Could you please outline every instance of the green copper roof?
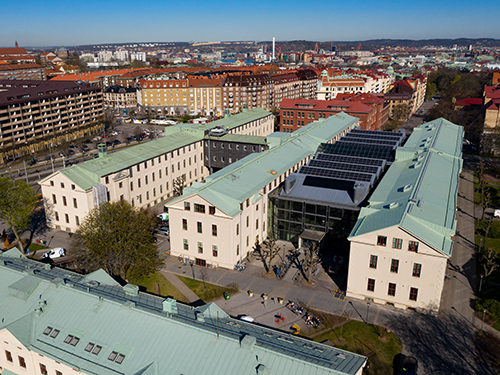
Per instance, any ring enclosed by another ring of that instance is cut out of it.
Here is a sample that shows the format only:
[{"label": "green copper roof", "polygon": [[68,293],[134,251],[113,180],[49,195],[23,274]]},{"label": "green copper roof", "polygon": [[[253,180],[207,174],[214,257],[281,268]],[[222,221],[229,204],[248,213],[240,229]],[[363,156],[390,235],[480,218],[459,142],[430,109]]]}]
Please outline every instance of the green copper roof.
[{"label": "green copper roof", "polygon": [[171,203],[195,194],[199,194],[228,215],[235,216],[240,212],[240,203],[260,192],[261,189],[304,158],[315,153],[319,145],[329,141],[337,135],[357,122],[357,118],[349,116],[343,112],[324,120],[311,123],[286,137],[267,137],[277,139],[282,143],[276,142],[272,143],[277,145],[264,152],[252,154],[238,161],[207,177],[205,183],[195,183],[190,187],[184,189],[183,195]]},{"label": "green copper roof", "polygon": [[[231,318],[216,305],[210,304],[195,308],[167,299],[139,292],[136,296],[127,295],[122,287],[89,283],[85,277],[64,269],[52,268],[47,269],[44,264],[25,258],[5,257],[0,253],[0,330],[6,329],[12,334],[28,349],[89,375],[150,374],[254,375],[266,368],[269,374],[286,375],[353,375],[359,373],[366,362],[366,357],[331,347],[275,330]],[[38,285],[35,293],[24,299],[9,294],[8,285],[23,283],[25,277],[38,279]],[[176,305],[176,309],[165,309],[164,304],[169,306]]]},{"label": "green copper roof", "polygon": [[462,156],[461,149],[463,134],[463,128],[443,119],[438,119],[416,128],[404,146],[397,149],[396,160],[390,167],[369,200],[369,205],[361,210],[358,220],[349,237],[350,238],[395,226],[399,226],[446,255],[451,256],[453,243],[450,238],[455,233],[456,225],[455,219],[459,176],[462,166]]},{"label": "green copper roof", "polygon": [[[216,126],[226,127],[230,129],[241,125],[264,117],[270,115],[271,113],[259,108],[245,112],[206,124],[182,124],[165,128],[165,136],[159,139],[151,141],[108,154],[107,157],[90,160],[78,165],[74,165],[56,172],[60,172],[66,176],[78,186],[84,190],[89,190],[95,185],[100,183],[100,178],[107,175],[118,172],[142,162],[196,142],[202,140],[208,130]],[[53,174],[41,180],[42,181],[52,178]]]}]

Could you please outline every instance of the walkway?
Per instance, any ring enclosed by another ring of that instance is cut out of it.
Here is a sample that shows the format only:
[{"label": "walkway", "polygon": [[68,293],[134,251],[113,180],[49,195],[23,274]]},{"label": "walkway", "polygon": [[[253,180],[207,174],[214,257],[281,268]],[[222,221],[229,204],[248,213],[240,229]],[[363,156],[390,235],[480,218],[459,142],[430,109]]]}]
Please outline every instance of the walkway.
[{"label": "walkway", "polygon": [[177,277],[174,273],[163,270],[160,271],[165,278],[177,289],[178,289],[180,293],[184,295],[189,302],[190,303],[194,303],[200,300],[200,298],[188,287]]}]

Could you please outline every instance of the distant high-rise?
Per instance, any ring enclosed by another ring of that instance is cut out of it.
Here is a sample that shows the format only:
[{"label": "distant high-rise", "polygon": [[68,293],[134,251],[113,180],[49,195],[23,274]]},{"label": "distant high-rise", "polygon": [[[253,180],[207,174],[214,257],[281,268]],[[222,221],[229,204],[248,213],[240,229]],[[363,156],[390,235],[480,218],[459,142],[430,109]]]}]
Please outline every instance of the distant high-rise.
[{"label": "distant high-rise", "polygon": [[15,48],[19,48],[19,46],[17,40],[15,42]]}]

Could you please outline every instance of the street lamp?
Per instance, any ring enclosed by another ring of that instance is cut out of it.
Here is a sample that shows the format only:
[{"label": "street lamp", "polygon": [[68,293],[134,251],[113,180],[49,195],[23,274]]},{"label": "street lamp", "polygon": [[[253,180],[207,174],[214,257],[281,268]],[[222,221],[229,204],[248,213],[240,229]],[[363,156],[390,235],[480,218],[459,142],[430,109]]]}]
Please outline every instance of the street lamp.
[{"label": "street lamp", "polygon": [[480,245],[479,252],[481,252],[482,248],[483,238],[480,238]]},{"label": "street lamp", "polygon": [[369,311],[370,304],[368,301],[367,306],[367,310],[366,323],[368,323]]},{"label": "street lamp", "polygon": [[480,280],[479,293],[481,293],[482,285],[484,274],[481,274],[480,276]]},{"label": "street lamp", "polygon": [[485,308],[483,308],[483,317],[482,322],[481,329],[480,331],[484,330],[483,329],[485,317],[485,315],[487,311],[487,309]]}]

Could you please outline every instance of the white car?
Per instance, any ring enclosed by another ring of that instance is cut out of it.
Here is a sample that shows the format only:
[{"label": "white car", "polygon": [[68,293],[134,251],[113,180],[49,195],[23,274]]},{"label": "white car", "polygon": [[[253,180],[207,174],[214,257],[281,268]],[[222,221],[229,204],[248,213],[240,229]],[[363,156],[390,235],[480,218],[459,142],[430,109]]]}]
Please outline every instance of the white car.
[{"label": "white car", "polygon": [[54,258],[63,257],[66,255],[66,251],[64,248],[58,247],[59,248],[55,248],[51,249],[45,253],[43,253],[42,258],[48,258],[52,259]]},{"label": "white car", "polygon": [[169,228],[170,227],[162,227],[155,229],[155,233],[167,236],[169,236],[170,233]]}]

